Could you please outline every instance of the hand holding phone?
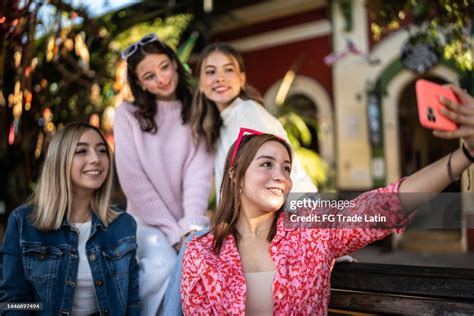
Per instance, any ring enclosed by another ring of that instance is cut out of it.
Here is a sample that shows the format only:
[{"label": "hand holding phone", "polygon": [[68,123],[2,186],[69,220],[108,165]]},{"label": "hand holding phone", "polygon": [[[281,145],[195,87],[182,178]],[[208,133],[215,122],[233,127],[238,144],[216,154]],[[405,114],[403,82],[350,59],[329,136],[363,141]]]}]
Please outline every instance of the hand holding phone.
[{"label": "hand holding phone", "polygon": [[446,131],[453,131],[459,128],[459,125],[440,113],[440,109],[446,107],[439,101],[440,95],[454,102],[461,103],[458,97],[451,89],[423,79],[416,80],[416,90],[418,109],[419,118],[421,125],[427,128]]}]

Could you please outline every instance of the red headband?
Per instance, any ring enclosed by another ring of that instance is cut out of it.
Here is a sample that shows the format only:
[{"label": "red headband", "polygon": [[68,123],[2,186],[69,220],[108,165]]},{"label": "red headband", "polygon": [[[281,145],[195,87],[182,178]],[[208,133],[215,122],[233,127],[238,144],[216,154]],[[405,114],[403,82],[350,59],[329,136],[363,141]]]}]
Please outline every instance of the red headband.
[{"label": "red headband", "polygon": [[233,166],[235,157],[243,137],[246,134],[244,133],[248,133],[256,135],[264,134],[265,133],[255,130],[241,127],[239,131],[239,133],[237,139],[235,143],[233,152],[231,157],[230,164],[231,168]]},{"label": "red headband", "polygon": [[[241,127],[234,147],[230,162],[230,167],[232,167],[234,163],[235,157],[238,150],[243,137],[247,133],[255,135],[267,134],[263,132],[255,130],[249,128]],[[286,142],[284,139],[276,135],[272,135],[279,139]]]}]

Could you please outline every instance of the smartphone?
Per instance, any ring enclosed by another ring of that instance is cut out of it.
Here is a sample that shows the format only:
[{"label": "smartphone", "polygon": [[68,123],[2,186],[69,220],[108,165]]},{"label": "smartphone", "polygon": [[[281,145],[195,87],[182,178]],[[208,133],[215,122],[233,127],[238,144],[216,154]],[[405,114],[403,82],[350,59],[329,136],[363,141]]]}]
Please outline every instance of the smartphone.
[{"label": "smartphone", "polygon": [[440,109],[445,107],[439,100],[439,96],[443,96],[454,102],[460,103],[460,101],[456,94],[451,89],[423,79],[416,80],[416,92],[419,118],[421,125],[427,128],[448,131],[452,131],[458,129],[459,125],[440,113]]}]

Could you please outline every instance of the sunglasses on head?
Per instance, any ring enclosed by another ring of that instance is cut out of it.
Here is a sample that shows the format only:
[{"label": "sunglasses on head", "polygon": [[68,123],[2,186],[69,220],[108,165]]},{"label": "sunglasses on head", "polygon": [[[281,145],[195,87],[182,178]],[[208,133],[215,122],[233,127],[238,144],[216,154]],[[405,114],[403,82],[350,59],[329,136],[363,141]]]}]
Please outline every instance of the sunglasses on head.
[{"label": "sunglasses on head", "polygon": [[143,46],[152,42],[156,41],[160,41],[159,37],[154,33],[151,33],[144,36],[138,41],[130,45],[126,48],[123,50],[121,54],[122,58],[126,60],[136,52],[139,47],[139,46]]}]

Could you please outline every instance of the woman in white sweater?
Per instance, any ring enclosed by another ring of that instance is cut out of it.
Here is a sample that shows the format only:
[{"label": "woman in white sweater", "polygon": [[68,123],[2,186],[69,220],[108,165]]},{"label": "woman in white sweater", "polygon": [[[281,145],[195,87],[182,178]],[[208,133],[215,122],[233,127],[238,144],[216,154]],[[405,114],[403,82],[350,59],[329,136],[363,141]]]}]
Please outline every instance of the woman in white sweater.
[{"label": "woman in white sweater", "polygon": [[143,303],[142,315],[155,315],[163,297],[166,281],[176,261],[176,253],[179,249],[183,240],[190,232],[201,229],[210,223],[205,214],[212,185],[213,155],[206,150],[205,142],[194,138],[189,124],[191,101],[191,94],[187,80],[187,74],[172,49],[158,39],[155,34],[149,34],[127,48],[122,54],[127,63],[127,71],[128,81],[135,100],[131,103],[125,102],[117,108],[114,124],[117,168],[120,183],[127,199],[127,209],[136,219],[138,226],[137,237],[140,272],[140,295]]},{"label": "woman in white sweater", "polygon": [[[208,150],[215,150],[216,154],[214,169],[215,175],[216,192],[219,192],[226,154],[238,135],[240,128],[248,128],[275,135],[288,141],[287,135],[280,122],[265,109],[260,94],[252,87],[246,83],[245,68],[241,55],[231,46],[224,44],[212,44],[204,49],[199,58],[196,68],[196,74],[199,79],[199,86],[194,95],[191,118],[191,122],[195,135],[204,136],[206,140]],[[317,192],[316,188],[303,169],[298,157],[295,157],[291,176],[293,183],[292,192]]]}]

